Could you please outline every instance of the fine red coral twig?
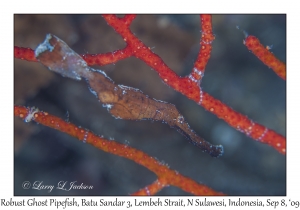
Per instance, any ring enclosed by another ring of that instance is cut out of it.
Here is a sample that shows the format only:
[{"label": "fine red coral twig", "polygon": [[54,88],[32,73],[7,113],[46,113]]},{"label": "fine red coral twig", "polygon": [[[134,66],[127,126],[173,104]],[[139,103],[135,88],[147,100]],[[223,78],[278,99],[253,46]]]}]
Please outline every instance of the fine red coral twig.
[{"label": "fine red coral twig", "polygon": [[165,177],[161,177],[151,184],[147,186],[132,194],[133,195],[153,195],[160,191],[163,188],[167,185],[167,181],[166,181]]},{"label": "fine red coral twig", "polygon": [[254,55],[266,65],[272,69],[278,76],[285,80],[286,80],[286,65],[274,56],[274,54],[269,51],[269,46],[265,47],[260,43],[259,39],[254,36],[250,35],[249,37],[248,35],[244,41],[245,46],[250,50],[252,51]]},{"label": "fine red coral twig", "polygon": [[201,79],[204,75],[205,68],[210,57],[211,52],[212,48],[212,43],[215,38],[212,31],[212,19],[211,15],[202,15],[200,16],[201,22],[201,28],[202,32],[201,33],[200,50],[194,65],[193,72],[192,70],[191,75],[194,79],[198,80],[202,80]]},{"label": "fine red coral twig", "polygon": [[122,144],[115,141],[106,140],[83,128],[78,127],[71,123],[63,120],[46,112],[42,112],[35,108],[27,108],[23,106],[18,106],[14,105],[14,115],[19,117],[27,122],[29,122],[33,120],[41,124],[68,134],[80,140],[106,152],[129,159],[145,167],[156,174],[159,178],[154,183],[135,193],[140,195],[144,193],[151,195],[159,191],[164,187],[168,185],[172,185],[180,188],[185,191],[195,195],[224,195],[223,193],[217,192],[206,186],[198,183],[191,179],[180,174],[176,171],[169,169],[169,167],[143,152],[127,145]]}]

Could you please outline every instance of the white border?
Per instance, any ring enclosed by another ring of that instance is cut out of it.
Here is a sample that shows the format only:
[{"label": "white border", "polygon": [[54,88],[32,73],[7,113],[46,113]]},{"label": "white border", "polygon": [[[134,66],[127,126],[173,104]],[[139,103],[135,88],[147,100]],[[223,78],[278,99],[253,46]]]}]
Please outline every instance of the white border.
[{"label": "white border", "polygon": [[[13,13],[54,13],[90,13],[193,13],[278,13],[287,13],[287,115],[287,150],[288,154],[287,159],[287,195],[286,200],[291,199],[299,199],[300,180],[299,153],[299,135],[297,131],[299,130],[299,92],[299,66],[297,62],[299,59],[298,47],[299,43],[296,36],[299,23],[299,17],[296,5],[292,5],[291,1],[247,1],[171,1],[124,1],[86,1],[82,2],[76,1],[2,1],[0,6],[1,10],[1,60],[4,64],[1,69],[2,80],[0,89],[2,98],[1,111],[0,116],[2,117],[1,124],[1,136],[0,157],[1,170],[0,199],[13,197],[13,111],[13,36]],[[30,197],[15,197],[14,200],[30,199]],[[255,200],[257,197],[243,197],[243,199]],[[221,197],[215,197],[210,200],[219,200],[224,199]],[[134,198],[123,197],[124,200],[133,200]],[[52,197],[56,199],[64,200],[64,197]],[[281,200],[282,197],[273,197],[274,200]],[[38,200],[43,200],[45,197],[38,197]],[[262,197],[261,200],[267,200],[267,197]],[[82,197],[76,197],[78,201]],[[96,196],[92,199],[98,199]],[[124,8],[128,8],[125,12]]]}]

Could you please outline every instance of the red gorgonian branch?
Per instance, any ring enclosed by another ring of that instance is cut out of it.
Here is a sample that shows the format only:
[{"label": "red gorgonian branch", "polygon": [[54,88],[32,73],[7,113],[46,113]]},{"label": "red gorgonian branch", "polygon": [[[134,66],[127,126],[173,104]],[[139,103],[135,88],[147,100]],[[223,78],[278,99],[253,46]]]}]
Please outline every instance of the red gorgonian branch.
[{"label": "red gorgonian branch", "polygon": [[286,67],[285,63],[281,62],[280,60],[276,58],[274,54],[269,51],[271,47],[267,46],[265,48],[255,36],[249,35],[251,36],[247,36],[244,42],[244,43],[248,49],[252,51],[264,64],[273,69],[276,74],[283,79],[286,80]]},{"label": "red gorgonian branch", "polygon": [[21,118],[27,122],[33,120],[41,124],[68,134],[86,143],[90,144],[99,149],[112,154],[127,158],[145,167],[156,174],[158,178],[155,182],[133,194],[136,195],[153,195],[168,185],[172,185],[180,188],[185,191],[195,195],[224,195],[223,193],[219,193],[204,185],[200,184],[189,178],[182,175],[163,164],[154,158],[141,151],[124,144],[121,144],[115,141],[107,140],[94,134],[88,130],[80,128],[73,124],[65,121],[46,112],[40,111],[32,107],[28,108],[21,106],[14,106],[14,115]]}]

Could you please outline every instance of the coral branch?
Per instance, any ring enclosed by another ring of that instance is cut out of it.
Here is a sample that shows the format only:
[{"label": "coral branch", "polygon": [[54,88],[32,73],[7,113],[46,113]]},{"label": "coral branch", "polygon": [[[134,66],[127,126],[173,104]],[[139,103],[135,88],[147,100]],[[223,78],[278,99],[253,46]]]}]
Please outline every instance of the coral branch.
[{"label": "coral branch", "polygon": [[286,154],[286,139],[282,135],[278,134],[272,130],[252,121],[245,116],[235,111],[220,101],[214,98],[207,93],[203,92],[203,99],[202,106],[207,110],[214,114],[225,121],[230,125],[253,139],[269,145],[273,147],[277,150],[282,154]]},{"label": "coral branch", "polygon": [[88,65],[99,65],[101,66],[109,64],[116,63],[117,61],[125,59],[129,57],[133,54],[128,46],[127,46],[123,49],[114,51],[114,52],[107,53],[101,54],[87,54],[81,55],[84,60],[86,61]]},{"label": "coral branch", "polygon": [[125,15],[122,19],[125,25],[131,26],[130,25],[132,22],[136,17],[136,15]]},{"label": "coral branch", "polygon": [[24,60],[37,62],[37,59],[36,59],[34,54],[34,50],[30,49],[31,48],[26,48],[14,46],[14,57],[20,59]]},{"label": "coral branch", "polygon": [[[123,157],[131,160],[145,167],[156,174],[158,177],[158,181],[163,180],[167,180],[163,182],[164,186],[171,185],[178,187],[185,191],[195,195],[224,195],[223,193],[217,192],[206,186],[198,183],[191,179],[180,174],[176,171],[170,169],[165,165],[161,163],[154,158],[148,155],[143,152],[136,149],[120,143],[102,138],[83,128],[78,127],[71,123],[65,121],[46,112],[39,111],[35,108],[27,108],[22,106],[18,106],[14,105],[14,115],[20,118],[29,122],[33,120],[41,124],[60,131],[68,134],[76,138],[85,143],[88,143],[99,149],[109,153]],[[150,190],[155,191],[155,184],[154,184]],[[158,183],[156,185],[159,185],[159,181]]]},{"label": "coral branch", "polygon": [[143,196],[147,195],[149,196],[150,195],[154,195],[162,189],[167,185],[167,182],[165,178],[163,177],[164,178],[160,178],[156,180],[156,181],[149,185],[132,194],[133,195],[145,195]]},{"label": "coral branch", "polygon": [[201,33],[200,50],[195,63],[194,66],[193,71],[191,74],[192,78],[196,79],[197,80],[201,80],[204,74],[205,68],[210,57],[212,46],[211,47],[212,42],[215,38],[212,32],[212,19],[211,15],[201,15],[201,28],[202,32]]},{"label": "coral branch", "polygon": [[268,47],[264,47],[260,42],[259,39],[254,36],[250,35],[244,41],[244,43],[249,50],[256,56],[266,65],[270,68],[272,68],[275,73],[280,77],[285,80],[286,80],[286,65],[275,57],[273,54],[273,53],[270,52]]},{"label": "coral branch", "polygon": [[[125,59],[133,55],[130,49],[131,48],[126,47],[123,49],[114,51],[114,52],[105,53],[101,54],[87,54],[81,55],[88,65],[99,65],[101,66],[114,63],[120,60]],[[35,51],[30,48],[26,48],[15,46],[14,47],[14,56],[15,58],[29,61],[37,62],[37,60],[35,57],[34,52]]]}]

